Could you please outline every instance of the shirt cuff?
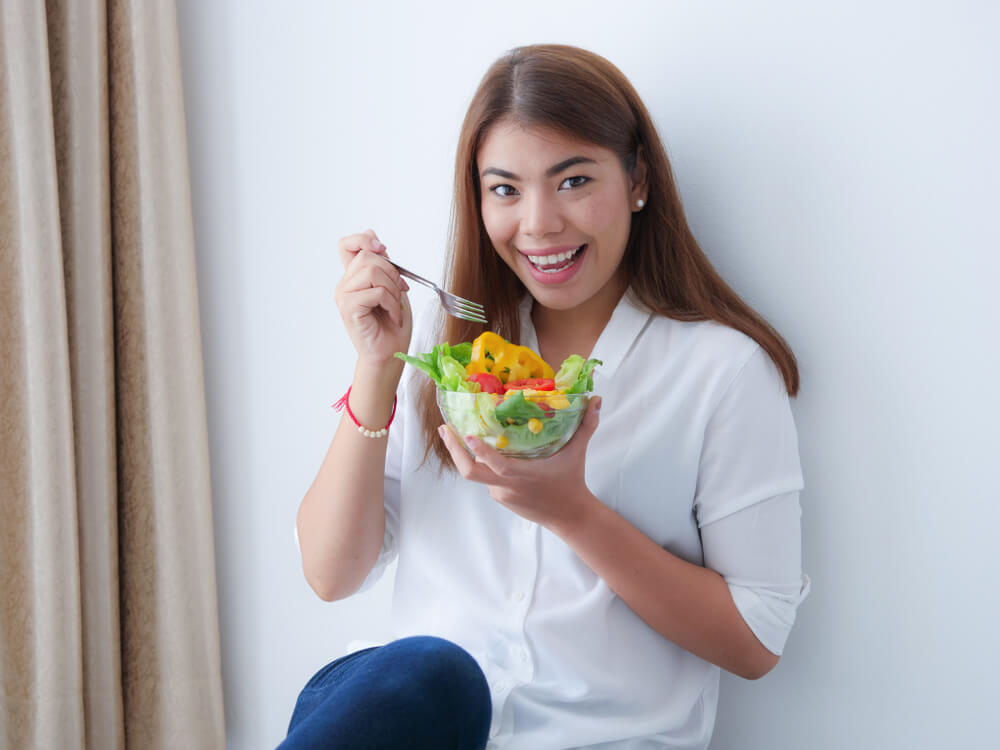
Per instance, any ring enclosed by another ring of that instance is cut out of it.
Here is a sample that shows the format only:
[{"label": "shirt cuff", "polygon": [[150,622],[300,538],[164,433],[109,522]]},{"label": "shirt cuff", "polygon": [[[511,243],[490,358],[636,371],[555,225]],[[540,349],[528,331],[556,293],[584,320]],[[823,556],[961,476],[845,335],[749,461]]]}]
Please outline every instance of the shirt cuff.
[{"label": "shirt cuff", "polygon": [[811,588],[811,581],[807,575],[802,575],[800,588],[794,592],[783,591],[776,588],[757,587],[732,583],[728,583],[731,594],[738,610],[754,634],[765,647],[774,654],[780,656],[795,620],[797,607],[807,596]]}]

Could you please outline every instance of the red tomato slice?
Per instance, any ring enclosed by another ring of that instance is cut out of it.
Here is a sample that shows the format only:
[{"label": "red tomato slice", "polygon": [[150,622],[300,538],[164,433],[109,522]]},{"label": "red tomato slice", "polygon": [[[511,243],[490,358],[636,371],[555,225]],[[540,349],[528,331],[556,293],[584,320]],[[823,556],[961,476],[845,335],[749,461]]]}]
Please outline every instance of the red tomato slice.
[{"label": "red tomato slice", "polygon": [[554,378],[528,378],[507,382],[504,386],[505,391],[531,389],[540,391],[555,390]]},{"label": "red tomato slice", "polygon": [[482,392],[499,394],[504,392],[503,384],[498,377],[490,373],[476,373],[467,377],[467,380],[479,383]]}]

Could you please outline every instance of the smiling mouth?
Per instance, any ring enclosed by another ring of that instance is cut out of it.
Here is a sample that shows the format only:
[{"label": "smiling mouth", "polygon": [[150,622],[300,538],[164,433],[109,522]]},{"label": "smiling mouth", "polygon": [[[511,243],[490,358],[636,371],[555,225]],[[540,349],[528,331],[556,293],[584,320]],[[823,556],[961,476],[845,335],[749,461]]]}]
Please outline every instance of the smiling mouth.
[{"label": "smiling mouth", "polygon": [[525,255],[529,262],[538,270],[544,273],[556,273],[566,269],[573,264],[586,248],[586,243],[573,250],[554,255],[540,256],[531,256]]}]

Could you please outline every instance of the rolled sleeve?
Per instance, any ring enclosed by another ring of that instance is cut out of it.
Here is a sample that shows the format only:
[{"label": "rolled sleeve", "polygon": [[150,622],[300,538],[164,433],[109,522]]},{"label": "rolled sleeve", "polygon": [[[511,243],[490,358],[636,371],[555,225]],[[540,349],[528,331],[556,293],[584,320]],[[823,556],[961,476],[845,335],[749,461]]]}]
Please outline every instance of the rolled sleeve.
[{"label": "rolled sleeve", "polygon": [[728,585],[737,609],[759,641],[772,653],[781,655],[795,620],[797,608],[810,592],[811,580],[801,572],[801,511],[797,491],[773,497],[702,527],[702,539],[706,566],[721,574]]}]

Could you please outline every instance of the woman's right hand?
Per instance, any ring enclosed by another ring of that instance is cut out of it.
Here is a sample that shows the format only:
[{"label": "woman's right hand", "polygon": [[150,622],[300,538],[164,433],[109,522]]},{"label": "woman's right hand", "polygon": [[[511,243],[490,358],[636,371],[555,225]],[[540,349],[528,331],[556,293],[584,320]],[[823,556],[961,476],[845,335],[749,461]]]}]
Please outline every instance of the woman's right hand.
[{"label": "woman's right hand", "polygon": [[349,336],[361,362],[367,366],[379,367],[391,362],[395,353],[408,351],[412,328],[412,312],[406,294],[409,286],[387,259],[386,249],[371,229],[364,233],[346,236],[338,241],[338,250],[346,271],[336,287],[335,299]]}]

